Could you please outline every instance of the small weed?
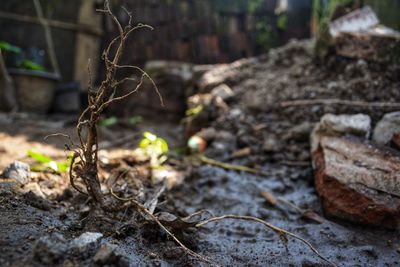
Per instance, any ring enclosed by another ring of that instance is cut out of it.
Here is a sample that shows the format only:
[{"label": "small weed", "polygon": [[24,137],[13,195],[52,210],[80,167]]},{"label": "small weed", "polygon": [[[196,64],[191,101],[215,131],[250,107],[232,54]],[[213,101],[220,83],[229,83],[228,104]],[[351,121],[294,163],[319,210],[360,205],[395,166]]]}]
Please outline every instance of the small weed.
[{"label": "small weed", "polygon": [[55,172],[58,173],[66,173],[71,165],[72,155],[69,156],[66,161],[61,162],[57,162],[52,159],[52,158],[41,153],[30,150],[28,152],[27,150],[27,155],[31,158],[35,160],[39,163],[31,166],[32,171],[40,172],[49,171]]}]

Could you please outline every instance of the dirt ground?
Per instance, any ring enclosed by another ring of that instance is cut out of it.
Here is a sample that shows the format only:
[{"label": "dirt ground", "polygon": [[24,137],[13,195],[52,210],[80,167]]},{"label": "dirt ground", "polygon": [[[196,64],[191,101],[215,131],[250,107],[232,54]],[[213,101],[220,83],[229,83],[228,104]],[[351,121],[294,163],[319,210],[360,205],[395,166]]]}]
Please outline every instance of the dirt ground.
[{"label": "dirt ground", "polygon": [[[400,102],[400,67],[395,65],[383,65],[333,56],[324,63],[314,61],[309,41],[291,43],[262,57],[250,60],[242,66],[231,65],[238,74],[223,81],[232,88],[234,95],[227,99],[223,108],[211,106],[205,109],[207,120],[193,121],[215,131],[204,154],[216,160],[262,169],[262,175],[251,174],[188,161],[180,153],[171,153],[167,165],[184,174],[185,179],[160,197],[155,212],[168,212],[181,217],[206,209],[216,216],[233,214],[257,217],[305,238],[325,257],[339,266],[396,266],[400,264],[400,236],[398,231],[372,228],[324,217],[319,198],[315,190],[309,150],[309,135],[314,125],[324,113],[365,113],[371,116],[374,124],[387,112],[397,108],[373,108],[369,106],[333,105],[281,106],[282,101],[298,99],[341,99],[382,102]],[[94,208],[89,201],[69,187],[68,176],[33,172],[32,183],[38,185],[22,189],[6,179],[0,185],[0,266],[208,266],[188,255],[156,225],[142,218],[132,211],[109,214]],[[271,230],[253,222],[234,220],[226,220],[198,229],[186,229],[175,233],[190,249],[211,259],[214,264],[226,266],[329,266],[302,243],[289,237],[287,245]],[[143,131],[147,130],[165,138],[173,149],[181,147],[185,140],[183,126],[146,122],[131,128],[118,126],[100,130],[101,146],[106,147],[100,166],[105,183],[113,176],[122,174],[127,166],[136,170],[119,181],[118,188],[126,187],[124,193],[126,197],[140,191],[138,198],[144,202],[157,192],[159,185],[152,185],[147,163],[134,157],[132,152],[139,140]],[[45,117],[19,114],[13,115],[0,114],[0,170],[16,159],[31,163],[25,152],[30,148],[60,160],[66,157],[63,140],[51,138],[45,141],[42,137],[57,132],[74,134],[74,117]],[[86,231],[103,233],[101,244],[115,244],[125,260],[114,257],[111,262],[99,263],[95,258],[99,245],[81,254],[47,252],[38,245],[39,239],[59,234],[68,242]],[[276,205],[269,204],[261,194],[264,190],[272,193],[278,201]],[[236,151],[247,148],[251,151],[243,157],[233,156]]]}]

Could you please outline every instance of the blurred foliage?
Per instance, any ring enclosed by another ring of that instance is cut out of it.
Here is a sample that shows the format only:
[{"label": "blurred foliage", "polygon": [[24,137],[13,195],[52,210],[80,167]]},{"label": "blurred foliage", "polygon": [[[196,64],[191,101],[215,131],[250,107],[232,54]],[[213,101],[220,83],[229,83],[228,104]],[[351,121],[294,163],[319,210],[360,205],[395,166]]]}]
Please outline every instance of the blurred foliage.
[{"label": "blurred foliage", "polygon": [[128,122],[132,125],[137,125],[143,122],[143,117],[141,116],[134,116],[130,118],[129,117]]},{"label": "blurred foliage", "polygon": [[288,21],[288,17],[286,13],[283,13],[279,15],[277,19],[277,25],[278,29],[282,30],[286,30],[287,29]]},{"label": "blurred foliage", "polygon": [[73,154],[71,153],[66,161],[61,162],[57,162],[52,159],[52,158],[41,153],[30,150],[28,152],[27,150],[27,155],[31,158],[35,160],[40,164],[31,165],[32,172],[33,171],[42,172],[46,171],[50,171],[58,173],[64,173],[68,171],[71,165],[72,159]]},{"label": "blurred foliage", "polygon": [[313,0],[313,12],[312,12],[314,19],[316,19],[318,26],[318,31],[326,31],[328,30],[329,22],[331,19],[333,13],[338,5],[347,4],[349,4],[353,2],[353,0],[334,0],[322,1],[326,4],[322,4],[320,0]]},{"label": "blurred foliage", "polygon": [[28,59],[24,58],[24,54],[21,48],[17,46],[11,44],[5,41],[0,41],[0,50],[3,52],[8,53],[12,53],[20,56],[21,59],[17,60],[14,61],[16,62],[10,63],[10,65],[15,66],[15,65],[19,68],[30,70],[39,71],[45,71],[45,69],[43,65],[34,62]]},{"label": "blurred foliage", "polygon": [[43,66],[32,61],[27,59],[24,59],[18,63],[18,67],[21,68],[29,70],[40,71],[45,71],[45,68]]},{"label": "blurred foliage", "polygon": [[257,34],[256,39],[257,45],[267,50],[273,47],[275,43],[274,39],[275,37],[271,27],[267,22],[261,21],[256,24],[256,30]]},{"label": "blurred foliage", "polygon": [[117,124],[118,123],[123,122],[127,123],[126,122],[133,126],[137,125],[143,122],[143,117],[139,116],[133,116],[126,120],[127,119],[118,119],[117,117],[113,116],[108,118],[102,119],[99,123],[100,127],[104,127],[105,128],[110,127]]},{"label": "blurred foliage", "polygon": [[313,18],[317,25],[316,34],[316,38],[315,51],[318,58],[324,58],[328,54],[332,47],[334,42],[329,32],[329,23],[335,10],[338,5],[349,4],[353,2],[353,0],[331,0],[325,1],[317,0],[313,0],[313,10],[312,12]]},{"label": "blurred foliage", "polygon": [[99,124],[102,127],[106,128],[114,125],[117,124],[118,120],[117,117],[113,116],[105,119],[102,119]]},{"label": "blurred foliage", "polygon": [[249,0],[248,3],[248,10],[250,14],[253,14],[257,12],[261,7],[264,2],[264,0]]},{"label": "blurred foliage", "polygon": [[4,41],[0,41],[0,50],[3,50],[1,51],[12,53],[19,54],[23,51],[18,47],[16,46]]},{"label": "blurred foliage", "polygon": [[371,6],[372,8],[377,14],[382,24],[386,26],[390,27],[398,31],[400,31],[400,1],[398,0],[365,0],[363,4]]}]

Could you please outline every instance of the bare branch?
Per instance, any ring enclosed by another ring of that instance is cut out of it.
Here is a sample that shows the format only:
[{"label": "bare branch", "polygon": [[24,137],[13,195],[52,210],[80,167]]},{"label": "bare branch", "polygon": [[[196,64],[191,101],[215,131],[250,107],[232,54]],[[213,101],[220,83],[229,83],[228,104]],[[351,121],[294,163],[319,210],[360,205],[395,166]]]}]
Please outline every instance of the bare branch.
[{"label": "bare branch", "polygon": [[280,107],[287,108],[285,107],[301,106],[324,105],[345,105],[358,107],[371,108],[400,108],[400,103],[382,102],[373,102],[357,101],[337,99],[300,99],[298,100],[286,101],[279,103]]},{"label": "bare branch", "polygon": [[127,26],[131,27],[132,23],[132,13],[129,11],[123,6],[120,7],[125,11],[125,13],[128,15],[129,19],[128,23],[126,27],[129,27]]},{"label": "bare branch", "polygon": [[157,86],[154,81],[144,70],[139,67],[130,65],[116,65],[116,68],[120,69],[125,68],[129,68],[134,69],[138,71],[147,77],[151,83],[155,90],[159,98],[161,105],[164,106],[164,104],[162,96]]},{"label": "bare branch", "polygon": [[113,98],[104,103],[100,106],[99,111],[102,112],[107,106],[116,101],[119,101],[124,99],[128,97],[139,90],[143,83],[143,80],[146,76],[143,74],[140,81],[135,88],[135,89],[126,94],[122,96]]}]

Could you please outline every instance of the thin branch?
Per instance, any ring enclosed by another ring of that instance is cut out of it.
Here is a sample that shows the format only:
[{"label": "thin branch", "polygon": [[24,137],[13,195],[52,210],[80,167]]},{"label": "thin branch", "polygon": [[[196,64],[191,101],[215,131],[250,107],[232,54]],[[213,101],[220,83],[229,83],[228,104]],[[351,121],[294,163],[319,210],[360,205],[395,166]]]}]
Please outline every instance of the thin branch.
[{"label": "thin branch", "polygon": [[132,24],[132,13],[127,10],[124,6],[121,6],[121,7],[125,12],[128,16],[129,18],[129,20],[127,26],[131,26]]},{"label": "thin branch", "polygon": [[[193,251],[187,247],[170,231],[160,222],[156,216],[152,214],[149,210],[140,203],[134,199],[133,198],[128,200],[119,197],[112,191],[114,190],[110,190],[112,196],[121,201],[128,201],[141,211],[146,215],[150,217],[155,223],[159,225],[159,227],[179,245],[187,254],[192,256],[198,259],[211,265],[215,265],[217,264],[213,263],[207,258]],[[142,216],[146,218],[147,217],[142,214]]]},{"label": "thin branch", "polygon": [[215,160],[207,157],[203,155],[199,155],[198,158],[201,162],[228,170],[242,171],[246,172],[260,175],[264,175],[263,171],[258,169],[256,169],[241,165],[235,165]]},{"label": "thin branch", "polygon": [[122,96],[118,97],[112,98],[109,100],[103,103],[98,110],[100,111],[98,112],[102,112],[107,106],[116,101],[119,101],[124,99],[128,97],[139,90],[143,83],[143,78],[144,80],[145,75],[142,75],[141,79],[139,83],[135,88],[136,89],[132,90],[128,93]]},{"label": "thin branch", "polygon": [[299,240],[308,246],[318,257],[332,265],[336,267],[336,265],[324,257],[312,246],[310,242],[299,236],[295,234],[275,226],[265,221],[258,218],[249,216],[231,215],[222,215],[224,216],[214,217],[212,218],[201,222],[196,225],[196,227],[201,227],[212,222],[215,222],[220,221],[226,219],[232,219],[241,220],[254,221],[260,223],[276,232],[277,233],[281,235],[287,235]]},{"label": "thin branch", "polygon": [[367,108],[400,108],[400,103],[392,102],[373,102],[357,101],[337,99],[298,99],[300,100],[285,101],[280,103],[279,106],[283,108],[297,106],[302,106],[323,105],[344,105]]},{"label": "thin branch", "polygon": [[129,68],[134,69],[138,71],[147,77],[152,84],[152,85],[156,92],[159,98],[161,105],[164,106],[164,104],[162,96],[157,86],[154,81],[144,70],[139,67],[130,65],[115,65],[116,68],[120,69],[125,68]]},{"label": "thin branch", "polygon": [[75,147],[77,147],[75,143],[72,140],[70,136],[71,135],[60,133],[53,133],[55,134],[50,134],[44,137],[44,140],[47,140],[48,138],[55,137],[60,137],[60,136],[68,139],[69,140],[71,145]]}]

